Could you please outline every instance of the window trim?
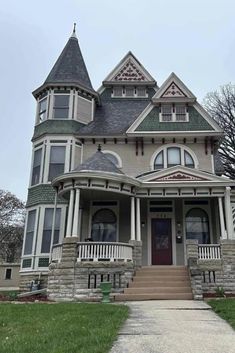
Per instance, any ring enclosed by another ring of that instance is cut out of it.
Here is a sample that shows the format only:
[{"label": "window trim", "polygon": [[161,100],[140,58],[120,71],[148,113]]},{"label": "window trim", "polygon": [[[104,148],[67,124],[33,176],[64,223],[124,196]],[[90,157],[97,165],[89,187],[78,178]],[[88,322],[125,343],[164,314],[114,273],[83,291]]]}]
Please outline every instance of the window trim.
[{"label": "window trim", "polygon": [[[58,93],[54,93],[53,91],[52,108],[51,118],[55,120],[66,120],[70,119],[70,114],[71,98],[71,92],[69,93],[63,93],[65,92]],[[57,96],[68,96],[69,100],[68,102],[68,106],[64,107],[55,108],[55,97]],[[55,112],[55,109],[68,109],[68,116],[65,118],[57,118],[54,116]]]},{"label": "window trim", "polygon": [[[114,98],[125,98],[129,99],[138,98],[148,98],[149,95],[148,94],[147,88],[148,87],[144,86],[145,90],[145,95],[142,96],[138,95],[138,88],[143,86],[133,85],[129,86],[124,84],[117,87],[121,87],[122,91],[122,94],[120,95],[114,95],[114,88],[117,86],[112,87],[111,97]],[[126,93],[126,87],[133,87],[133,88],[134,93],[133,96],[127,96]]]},{"label": "window trim", "polygon": [[54,179],[50,180],[49,181],[50,167],[51,161],[50,163],[51,157],[51,151],[52,147],[64,147],[65,151],[64,165],[64,169],[63,173],[67,172],[66,171],[66,161],[67,155],[66,157],[67,149],[67,143],[61,143],[57,142],[59,143],[50,143],[49,148],[47,168],[47,182],[50,183]]},{"label": "window trim", "polygon": [[[166,103],[167,104],[163,104],[158,108],[160,109],[159,116],[159,122],[166,123],[172,123],[170,122],[178,123],[182,123],[189,122],[189,116],[188,109],[187,105],[182,103],[183,104]],[[181,106],[179,105],[183,106],[184,104],[185,108],[186,118],[185,120],[177,120],[176,117],[176,106]],[[162,107],[162,106],[166,105],[171,105],[171,120],[163,120]]]},{"label": "window trim", "polygon": [[[44,144],[42,144],[36,148],[33,149],[32,162],[31,172],[30,179],[30,186],[32,187],[37,185],[41,183],[42,181],[42,174],[43,164],[44,148]],[[38,183],[33,184],[32,182],[33,174],[34,164],[34,160],[35,152],[39,150],[41,149],[41,153],[40,170]]]},{"label": "window trim", "polygon": [[166,144],[166,145],[159,147],[153,154],[150,161],[150,168],[152,171],[157,170],[161,170],[159,169],[155,169],[154,164],[155,166],[155,160],[158,154],[162,151],[163,151],[163,160],[164,164],[162,169],[171,168],[167,166],[167,148],[176,147],[176,148],[180,148],[181,162],[182,163],[178,166],[185,166],[184,151],[188,152],[191,156],[194,162],[194,168],[192,169],[198,169],[199,164],[198,159],[195,153],[188,147],[184,145],[176,144]]}]

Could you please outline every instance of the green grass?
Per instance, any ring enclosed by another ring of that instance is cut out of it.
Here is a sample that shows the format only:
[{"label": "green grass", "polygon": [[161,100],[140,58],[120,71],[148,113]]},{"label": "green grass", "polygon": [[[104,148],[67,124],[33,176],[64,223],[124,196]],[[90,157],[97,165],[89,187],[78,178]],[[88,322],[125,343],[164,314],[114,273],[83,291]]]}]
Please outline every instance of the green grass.
[{"label": "green grass", "polygon": [[117,335],[119,329],[126,319],[128,315],[128,307],[121,305],[89,304],[80,303],[42,304],[6,304],[2,303],[0,306],[0,352],[9,353],[105,353],[109,351]]},{"label": "green grass", "polygon": [[235,329],[235,299],[222,299],[220,300],[210,300],[208,303],[217,314],[224,319]]}]

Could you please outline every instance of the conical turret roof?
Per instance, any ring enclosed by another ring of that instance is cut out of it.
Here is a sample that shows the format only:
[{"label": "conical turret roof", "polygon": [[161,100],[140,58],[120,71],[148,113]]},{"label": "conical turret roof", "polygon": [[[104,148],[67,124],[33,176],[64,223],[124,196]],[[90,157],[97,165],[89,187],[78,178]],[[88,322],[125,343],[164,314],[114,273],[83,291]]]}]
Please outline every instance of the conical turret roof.
[{"label": "conical turret roof", "polygon": [[62,84],[66,84],[73,83],[81,86],[90,90],[93,90],[92,86],[85,63],[81,52],[77,37],[76,38],[75,29],[73,33],[69,39],[67,43],[59,57],[45,81],[44,84],[56,84],[54,83]]},{"label": "conical turret roof", "polygon": [[123,173],[120,169],[105,156],[105,154],[98,150],[98,151],[89,158],[83,163],[73,170],[72,172],[81,171],[99,171],[113,173],[123,174]]}]

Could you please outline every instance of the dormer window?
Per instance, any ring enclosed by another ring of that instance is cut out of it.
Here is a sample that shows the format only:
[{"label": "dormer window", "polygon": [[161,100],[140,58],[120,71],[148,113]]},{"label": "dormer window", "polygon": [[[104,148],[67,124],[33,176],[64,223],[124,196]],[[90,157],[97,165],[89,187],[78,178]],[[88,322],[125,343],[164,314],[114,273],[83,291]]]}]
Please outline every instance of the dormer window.
[{"label": "dormer window", "polygon": [[183,104],[162,104],[162,106],[160,108],[160,122],[187,122],[189,121],[188,110],[187,106]]},{"label": "dormer window", "polygon": [[115,98],[144,98],[148,97],[148,94],[145,86],[138,86],[140,87],[132,86],[114,86],[112,92],[112,97]]},{"label": "dormer window", "polygon": [[69,100],[70,96],[67,94],[57,94],[59,95],[54,95],[54,99],[53,114],[53,118],[56,119],[68,119],[69,113]]},{"label": "dormer window", "polygon": [[45,120],[46,119],[47,111],[47,97],[46,97],[42,99],[41,99],[38,104],[39,104],[38,109],[38,117],[39,123]]}]

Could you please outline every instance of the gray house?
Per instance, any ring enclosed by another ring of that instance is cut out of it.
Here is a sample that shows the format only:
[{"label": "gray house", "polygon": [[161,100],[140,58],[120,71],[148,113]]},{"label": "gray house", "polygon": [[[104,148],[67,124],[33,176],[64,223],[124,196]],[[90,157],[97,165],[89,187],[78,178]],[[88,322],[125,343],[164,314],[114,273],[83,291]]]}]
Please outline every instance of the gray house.
[{"label": "gray house", "polygon": [[130,51],[104,80],[98,91],[93,88],[84,62],[75,32],[73,32],[60,56],[43,84],[33,92],[37,105],[34,133],[32,138],[33,150],[30,181],[27,204],[27,216],[21,265],[21,289],[26,288],[30,281],[40,276],[42,285],[47,286],[50,297],[59,300],[96,300],[99,296],[99,283],[107,280],[112,282],[115,299],[202,298],[203,294],[214,292],[220,286],[229,294],[235,293],[235,248],[233,215],[235,195],[234,190],[235,182],[222,176],[223,168],[217,153],[223,131],[197,101],[196,97],[173,72],[159,87],[156,81]]}]

